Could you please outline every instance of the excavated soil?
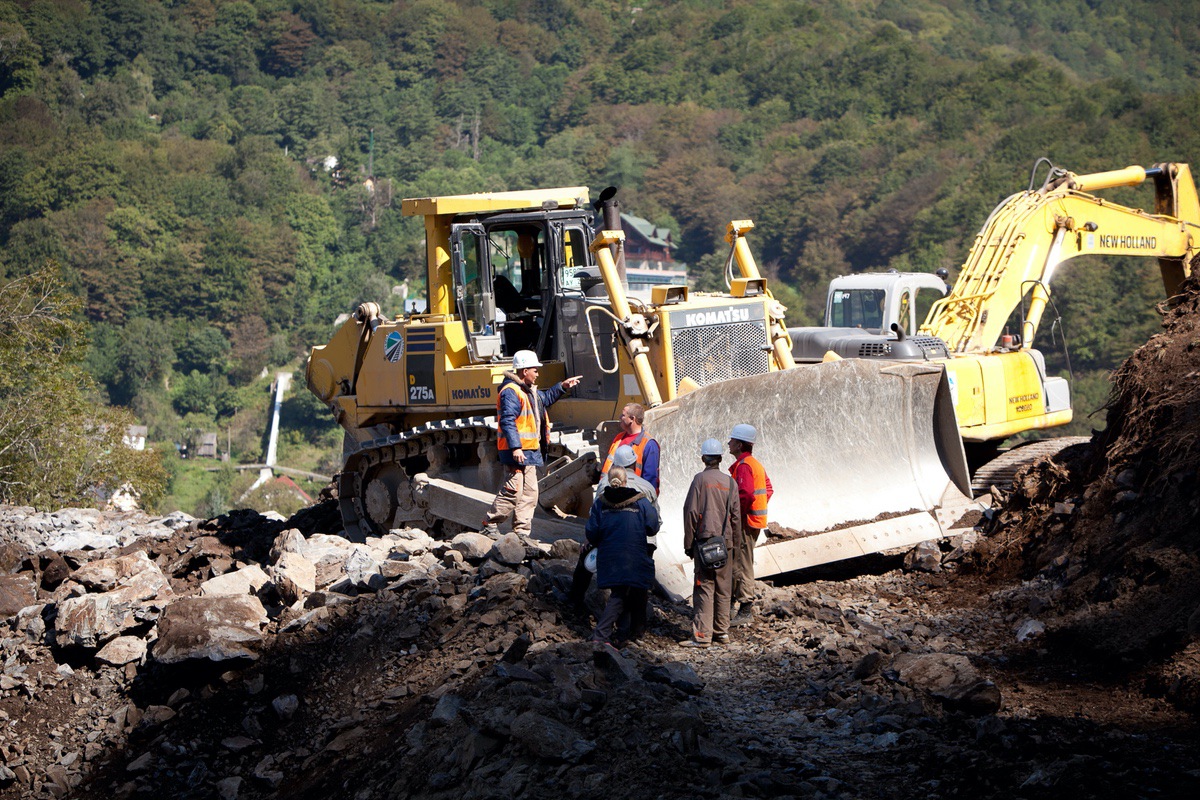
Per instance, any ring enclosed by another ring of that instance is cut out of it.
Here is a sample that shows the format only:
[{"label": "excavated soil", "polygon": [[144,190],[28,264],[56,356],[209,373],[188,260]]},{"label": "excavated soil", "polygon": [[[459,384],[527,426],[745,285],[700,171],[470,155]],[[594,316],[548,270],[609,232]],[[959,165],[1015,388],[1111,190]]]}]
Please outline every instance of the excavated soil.
[{"label": "excavated soil", "polygon": [[995,547],[990,561],[997,575],[1045,575],[1063,587],[1060,614],[1047,643],[1056,652],[1089,659],[1116,673],[1145,670],[1147,683],[1172,701],[1192,711],[1200,710],[1196,668],[1200,655],[1196,639],[1200,629],[1200,361],[1200,297],[1195,279],[1190,279],[1171,308],[1164,308],[1163,332],[1154,336],[1114,373],[1106,430],[1086,445],[1073,446],[1021,474],[989,540]]},{"label": "excavated soil", "polygon": [[[1195,797],[1200,784],[1200,743],[1194,717],[1200,709],[1200,526],[1197,489],[1200,461],[1200,295],[1191,281],[1176,306],[1164,312],[1164,329],[1116,371],[1106,432],[1020,473],[973,547],[947,544],[935,572],[904,571],[901,557],[875,556],[790,576],[788,584],[763,585],[758,617],[725,647],[688,651],[676,644],[688,634],[688,608],[655,597],[649,633],[636,643],[588,644],[590,621],[564,603],[575,551],[568,545],[547,552],[526,541],[524,558],[461,557],[439,546],[427,566],[380,585],[314,593],[291,608],[262,590],[270,621],[255,659],[161,665],[153,657],[118,668],[38,643],[13,617],[4,645],[6,683],[0,683],[0,797],[443,798],[682,797],[929,798]],[[283,523],[246,512],[203,522],[124,548],[145,550],[182,595],[236,565],[271,565],[284,530],[310,536],[337,529],[334,504],[325,501]],[[76,552],[66,562],[73,569],[88,559]]]}]

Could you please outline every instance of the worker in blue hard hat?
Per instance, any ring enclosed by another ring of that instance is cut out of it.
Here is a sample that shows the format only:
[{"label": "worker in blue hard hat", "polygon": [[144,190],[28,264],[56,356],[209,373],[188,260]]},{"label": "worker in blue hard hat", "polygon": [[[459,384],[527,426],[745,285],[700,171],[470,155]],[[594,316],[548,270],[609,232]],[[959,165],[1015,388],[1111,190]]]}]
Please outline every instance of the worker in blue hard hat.
[{"label": "worker in blue hard hat", "polygon": [[767,527],[767,506],[774,489],[764,467],[752,454],[758,433],[752,425],[742,423],[734,426],[728,442],[729,452],[736,458],[729,471],[737,486],[741,515],[742,534],[740,545],[732,551],[733,573],[733,600],[740,604],[731,624],[735,626],[746,625],[753,619],[755,593],[754,548],[759,538]]}]

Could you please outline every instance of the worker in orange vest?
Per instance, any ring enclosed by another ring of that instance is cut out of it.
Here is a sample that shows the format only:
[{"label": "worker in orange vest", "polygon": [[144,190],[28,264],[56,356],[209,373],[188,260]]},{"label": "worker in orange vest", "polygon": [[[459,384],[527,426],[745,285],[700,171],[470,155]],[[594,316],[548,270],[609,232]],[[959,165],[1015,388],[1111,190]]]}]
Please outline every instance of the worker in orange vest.
[{"label": "worker in orange vest", "polygon": [[651,484],[657,493],[659,489],[659,464],[660,450],[658,442],[643,429],[645,410],[641,404],[631,403],[624,406],[619,421],[622,432],[614,438],[600,472],[606,475],[613,463],[613,457],[619,447],[628,445],[633,451],[637,459],[632,467],[635,474]]},{"label": "worker in orange vest", "polygon": [[734,426],[728,444],[729,452],[736,458],[729,471],[737,485],[741,512],[742,532],[739,546],[732,551],[733,571],[732,600],[739,603],[738,611],[729,624],[736,626],[748,624],[754,617],[755,582],[754,565],[754,546],[767,525],[767,504],[773,493],[773,487],[764,467],[752,454],[757,435],[756,429],[751,425],[743,423]]}]

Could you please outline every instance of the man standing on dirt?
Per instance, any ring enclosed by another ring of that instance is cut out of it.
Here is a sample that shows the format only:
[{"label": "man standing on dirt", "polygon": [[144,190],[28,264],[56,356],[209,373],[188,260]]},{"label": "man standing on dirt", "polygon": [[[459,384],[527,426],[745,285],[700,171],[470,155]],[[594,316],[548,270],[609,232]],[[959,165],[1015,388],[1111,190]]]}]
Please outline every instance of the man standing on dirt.
[{"label": "man standing on dirt", "polygon": [[614,438],[600,472],[606,475],[613,464],[613,457],[619,447],[628,446],[633,450],[636,459],[631,469],[635,474],[652,485],[657,493],[659,489],[659,461],[660,451],[658,442],[643,429],[645,410],[641,404],[631,403],[624,406],[619,419],[622,433]]},{"label": "man standing on dirt", "polygon": [[732,598],[739,603],[738,612],[730,624],[737,626],[748,624],[754,617],[755,582],[754,565],[754,548],[759,536],[767,526],[767,504],[773,493],[771,482],[763,466],[752,454],[757,432],[753,426],[743,423],[734,426],[728,446],[735,460],[729,471],[736,484],[740,503],[742,535],[739,545],[731,550],[733,569]]},{"label": "man standing on dirt", "polygon": [[703,648],[728,642],[730,620],[733,567],[731,559],[716,568],[706,567],[699,556],[700,545],[707,540],[718,537],[724,538],[727,553],[737,552],[742,537],[740,508],[736,481],[720,472],[723,449],[719,440],[710,438],[701,445],[701,456],[705,469],[695,475],[687,493],[683,509],[685,554],[694,559],[693,618],[693,637],[680,643],[681,646]]},{"label": "man standing on dirt", "polygon": [[506,478],[485,517],[484,533],[498,534],[498,525],[512,516],[514,533],[529,535],[538,497],[538,482],[537,467],[544,464],[542,454],[548,445],[550,422],[546,409],[579,383],[581,376],[570,377],[547,390],[538,390],[536,383],[541,364],[533,350],[521,350],[514,354],[512,371],[506,372],[497,397],[499,459],[506,468]]}]

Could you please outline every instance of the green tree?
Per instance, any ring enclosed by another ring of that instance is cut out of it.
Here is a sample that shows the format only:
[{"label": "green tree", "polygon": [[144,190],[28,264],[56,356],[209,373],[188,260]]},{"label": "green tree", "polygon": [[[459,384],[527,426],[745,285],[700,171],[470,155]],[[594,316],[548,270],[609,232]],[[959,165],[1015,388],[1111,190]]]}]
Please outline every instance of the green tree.
[{"label": "green tree", "polygon": [[107,407],[93,400],[94,386],[81,364],[84,353],[84,329],[74,319],[80,305],[77,300],[64,292],[61,280],[50,267],[0,285],[0,502],[57,508],[68,505],[96,504],[127,484],[150,506],[165,487],[165,474],[156,452],[132,450],[122,441],[134,419],[128,411]]}]

